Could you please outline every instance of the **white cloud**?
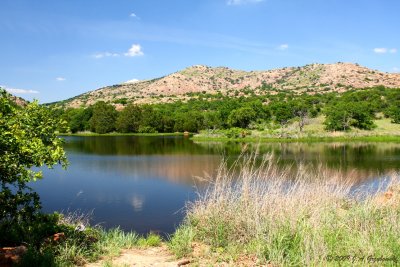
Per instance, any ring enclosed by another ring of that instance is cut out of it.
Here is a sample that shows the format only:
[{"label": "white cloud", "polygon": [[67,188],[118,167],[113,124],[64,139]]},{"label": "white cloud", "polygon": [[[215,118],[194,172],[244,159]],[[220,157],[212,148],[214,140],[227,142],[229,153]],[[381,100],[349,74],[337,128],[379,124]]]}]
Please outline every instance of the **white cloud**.
[{"label": "white cloud", "polygon": [[142,49],[140,45],[138,44],[133,44],[130,49],[129,49],[127,53],[123,54],[126,56],[131,57],[140,56],[144,55],[144,52],[143,54]]},{"label": "white cloud", "polygon": [[383,48],[374,48],[373,52],[374,51],[376,53],[381,54],[390,53],[394,54],[392,53],[397,53],[398,50],[396,48],[392,48],[390,49],[382,47]]},{"label": "white cloud", "polygon": [[374,48],[374,50],[372,50],[376,53],[381,54],[387,53],[387,48]]},{"label": "white cloud", "polygon": [[289,45],[287,44],[282,44],[277,48],[280,50],[287,50],[289,47]]},{"label": "white cloud", "polygon": [[129,80],[123,83],[126,84],[130,84],[139,82],[141,80],[136,79],[133,79]]},{"label": "white cloud", "polygon": [[141,56],[144,55],[141,45],[137,44],[133,44],[129,50],[125,53],[123,54],[111,52],[104,52],[93,54],[92,57],[96,59],[99,59],[107,57],[118,57],[122,55],[129,57]]},{"label": "white cloud", "polygon": [[396,67],[394,67],[393,70],[395,72],[400,72],[400,68]]},{"label": "white cloud", "polygon": [[56,80],[62,82],[62,81],[66,81],[66,78],[62,77],[57,77]]},{"label": "white cloud", "polygon": [[259,3],[265,1],[263,0],[227,0],[227,5],[241,5],[255,3]]},{"label": "white cloud", "polygon": [[141,19],[139,18],[141,17],[137,16],[137,14],[132,12],[132,14],[131,12],[129,16],[134,19],[139,20]]},{"label": "white cloud", "polygon": [[2,88],[3,88],[7,91],[12,94],[38,94],[39,92],[40,91],[32,90],[21,89],[13,88],[9,88],[5,86],[0,86]]},{"label": "white cloud", "polygon": [[117,53],[105,52],[100,52],[102,53],[97,53],[93,55],[94,58],[99,59],[106,57],[116,57],[121,56]]},{"label": "white cloud", "polygon": [[142,196],[134,195],[131,200],[131,204],[133,207],[135,212],[140,212],[142,210],[144,202],[145,202],[145,200]]}]

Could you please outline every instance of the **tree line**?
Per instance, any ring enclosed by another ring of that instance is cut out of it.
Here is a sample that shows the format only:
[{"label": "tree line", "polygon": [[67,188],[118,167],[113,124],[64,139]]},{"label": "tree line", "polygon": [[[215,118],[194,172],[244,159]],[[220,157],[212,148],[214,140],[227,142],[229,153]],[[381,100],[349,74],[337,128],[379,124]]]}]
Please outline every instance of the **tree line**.
[{"label": "tree line", "polygon": [[128,133],[163,133],[188,131],[195,132],[206,129],[228,129],[232,128],[255,129],[264,127],[266,123],[273,124],[283,129],[290,123],[296,122],[301,132],[308,118],[325,115],[325,128],[330,131],[349,131],[352,127],[361,129],[370,130],[376,126],[373,121],[379,113],[391,119],[393,123],[400,123],[400,89],[391,89],[380,86],[373,88],[351,90],[344,93],[306,94],[297,95],[290,92],[283,92],[273,95],[254,96],[233,98],[225,96],[215,100],[209,100],[201,98],[193,98],[186,102],[179,101],[172,103],[145,105],[126,104],[123,110],[117,112],[112,104],[100,101],[89,107],[61,109],[53,109],[54,115],[67,121],[71,132],[89,131],[101,134],[113,132]]}]

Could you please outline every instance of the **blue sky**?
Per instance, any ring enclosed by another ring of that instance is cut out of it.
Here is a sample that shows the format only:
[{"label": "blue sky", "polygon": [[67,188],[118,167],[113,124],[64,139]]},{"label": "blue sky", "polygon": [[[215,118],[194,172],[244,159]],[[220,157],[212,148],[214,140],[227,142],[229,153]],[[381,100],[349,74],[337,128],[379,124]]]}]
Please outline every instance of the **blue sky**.
[{"label": "blue sky", "polygon": [[288,66],[300,66],[312,63],[352,62],[387,72],[400,72],[400,36],[399,32],[400,18],[400,1],[389,0],[179,0],[0,0],[0,84],[11,92],[30,100],[34,98],[43,103],[61,100],[104,86],[135,79],[141,80],[160,77],[192,65],[201,64],[247,70],[263,70]]}]

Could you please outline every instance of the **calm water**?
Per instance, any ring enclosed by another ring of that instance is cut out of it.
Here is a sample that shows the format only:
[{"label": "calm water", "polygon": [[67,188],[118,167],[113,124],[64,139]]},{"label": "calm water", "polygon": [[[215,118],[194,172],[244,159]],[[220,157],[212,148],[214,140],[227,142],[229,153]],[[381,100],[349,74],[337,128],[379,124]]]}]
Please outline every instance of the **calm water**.
[{"label": "calm water", "polygon": [[[134,230],[140,233],[145,233],[151,230],[170,234],[182,220],[185,203],[195,199],[196,191],[206,186],[205,182],[198,178],[215,172],[223,157],[235,159],[243,147],[256,145],[237,143],[197,143],[182,137],[126,137],[67,137],[65,146],[70,164],[66,171],[59,168],[44,171],[45,179],[32,185],[41,194],[44,212],[79,210],[86,213],[93,211],[93,223],[109,227],[119,226],[125,230]],[[261,153],[271,153],[280,158],[280,166],[297,166],[301,164],[321,165],[327,172],[339,170],[346,176],[351,176],[358,185],[374,183],[390,172],[398,171],[400,167],[400,144],[384,143],[271,143],[259,145]]]}]

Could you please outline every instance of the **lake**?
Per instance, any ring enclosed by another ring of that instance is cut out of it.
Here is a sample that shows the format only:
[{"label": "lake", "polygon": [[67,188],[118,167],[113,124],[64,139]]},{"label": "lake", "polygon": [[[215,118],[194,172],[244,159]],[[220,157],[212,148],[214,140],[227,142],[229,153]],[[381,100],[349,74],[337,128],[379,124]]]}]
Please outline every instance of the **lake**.
[{"label": "lake", "polygon": [[280,143],[248,144],[242,143],[196,142],[181,136],[142,137],[136,136],[111,136],[77,137],[66,137],[65,149],[70,163],[66,171],[59,167],[44,170],[44,179],[32,184],[33,188],[40,194],[44,212],[58,211],[67,212],[79,211],[85,213],[92,213],[92,223],[101,225],[106,228],[119,226],[125,230],[133,230],[141,234],[153,231],[163,234],[172,233],[183,219],[185,203],[195,200],[198,191],[206,187],[207,183],[202,177],[214,174],[224,157],[231,161],[237,158],[244,147],[258,147],[261,154],[271,154],[280,159],[278,164],[282,167],[289,166],[295,167],[301,164],[323,167],[328,173],[338,171],[352,178],[357,186],[375,183],[390,173],[398,171],[400,166],[400,144],[392,143],[342,143],[338,142],[324,143]]}]

